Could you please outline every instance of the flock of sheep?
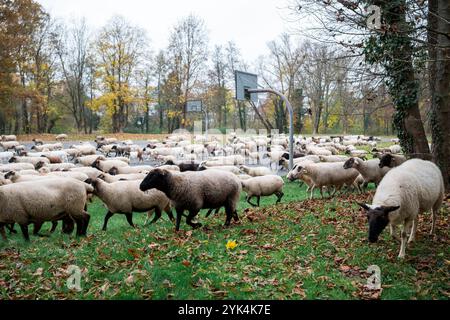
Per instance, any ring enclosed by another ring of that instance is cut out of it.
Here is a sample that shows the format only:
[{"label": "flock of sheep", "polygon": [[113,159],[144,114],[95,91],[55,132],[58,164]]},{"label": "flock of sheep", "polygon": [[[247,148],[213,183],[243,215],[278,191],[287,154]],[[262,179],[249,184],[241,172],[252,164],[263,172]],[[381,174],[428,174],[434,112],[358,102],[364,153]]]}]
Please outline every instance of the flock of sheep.
[{"label": "flock of sheep", "polygon": [[[239,221],[237,207],[242,191],[246,193],[246,201],[253,206],[259,206],[261,197],[276,196],[278,204],[283,198],[284,180],[279,176],[280,168],[289,169],[288,137],[281,135],[276,137],[254,136],[239,137],[234,134],[219,139],[215,137],[207,141],[204,137],[179,134],[167,137],[164,141],[151,140],[140,146],[131,141],[119,141],[114,138],[97,137],[94,144],[86,142],[73,145],[65,150],[63,142],[69,138],[62,134],[54,138],[59,142],[47,144],[35,138],[32,148],[21,145],[14,136],[1,136],[0,175],[0,234],[6,240],[6,228],[13,234],[15,224],[19,225],[25,239],[29,240],[28,225],[34,224],[34,235],[38,235],[44,222],[52,222],[52,233],[62,220],[62,233],[71,234],[75,228],[78,236],[86,235],[90,217],[87,211],[87,203],[95,195],[108,207],[103,228],[106,232],[109,219],[115,214],[124,214],[129,224],[134,227],[133,216],[135,212],[154,214],[153,223],[157,222],[164,211],[175,224],[178,232],[183,216],[190,227],[199,228],[202,224],[195,220],[201,209],[209,209],[208,216],[224,207],[226,215],[226,226],[230,225],[232,219]],[[407,239],[414,241],[419,213],[433,210],[433,234],[437,215],[444,198],[444,185],[440,170],[433,163],[416,159],[408,160],[401,154],[401,148],[396,144],[386,149],[377,149],[378,139],[373,137],[351,136],[309,138],[298,136],[295,141],[294,168],[286,175],[289,181],[299,180],[307,185],[312,199],[316,188],[323,196],[326,191],[332,196],[339,192],[364,191],[368,184],[373,182],[378,188],[372,205],[360,204],[367,212],[369,224],[369,241],[376,242],[381,232],[389,225],[392,236],[396,236],[396,225],[402,225],[400,258],[404,258]],[[364,151],[361,146],[369,147],[373,152]],[[368,160],[370,154],[375,155],[374,159]]]}]

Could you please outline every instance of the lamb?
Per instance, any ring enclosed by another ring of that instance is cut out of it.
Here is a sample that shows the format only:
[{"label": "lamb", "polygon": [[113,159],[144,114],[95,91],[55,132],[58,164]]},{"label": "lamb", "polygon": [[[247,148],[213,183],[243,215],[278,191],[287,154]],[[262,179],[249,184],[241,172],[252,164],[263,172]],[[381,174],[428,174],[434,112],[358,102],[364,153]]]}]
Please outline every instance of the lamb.
[{"label": "lamb", "polygon": [[0,161],[1,163],[8,162],[9,162],[9,161],[13,156],[14,158],[14,153],[12,152],[0,152]]},{"label": "lamb", "polygon": [[84,145],[75,145],[70,148],[71,149],[75,149],[79,150],[79,151],[83,156],[94,155],[96,154],[96,148],[92,146],[87,144],[82,144]]},{"label": "lamb", "polygon": [[17,137],[14,135],[2,135],[1,137],[1,141],[6,142],[17,141]]},{"label": "lamb", "polygon": [[67,171],[77,167],[73,164],[69,163],[49,164],[42,161],[39,161],[35,166],[35,170],[38,170],[44,167],[48,168],[51,171],[49,172],[60,171]]},{"label": "lamb", "polygon": [[379,167],[382,168],[386,167],[393,168],[401,165],[408,160],[405,158],[407,157],[400,155],[386,154],[382,156],[381,155]]},{"label": "lamb", "polygon": [[192,162],[186,162],[176,163],[173,161],[169,161],[164,164],[166,165],[176,165],[180,168],[180,172],[193,171],[199,171],[200,163]]},{"label": "lamb", "polygon": [[61,158],[62,157],[56,156],[47,156],[43,155],[40,157],[45,158],[49,160],[51,164],[60,164],[64,162]]},{"label": "lamb", "polygon": [[1,165],[0,168],[0,172],[18,171],[23,170],[34,170],[34,168],[33,164],[27,163],[11,163],[7,165]]},{"label": "lamb", "polygon": [[74,179],[87,183],[91,180],[87,174],[81,172],[61,171],[54,171],[56,172],[51,172],[46,175],[49,177],[57,177],[70,178]]},{"label": "lamb", "polygon": [[80,172],[85,174],[90,178],[88,179],[94,180],[98,178],[103,172],[91,167],[78,167],[70,170],[69,172]]},{"label": "lamb", "polygon": [[[247,194],[246,201],[251,205],[255,207],[260,207],[260,198],[263,196],[267,196],[276,195],[278,199],[277,200],[276,204],[280,203],[284,194],[283,192],[284,182],[282,178],[278,176],[274,175],[269,175],[265,176],[255,177],[241,182],[243,189]],[[258,198],[257,199],[257,204],[253,204],[250,200],[254,197]]]},{"label": "lamb", "polygon": [[131,227],[135,227],[132,220],[132,216],[133,212],[137,212],[141,213],[146,212],[155,211],[155,216],[151,224],[156,223],[161,217],[162,212],[165,211],[173,222],[174,218],[171,209],[170,201],[165,194],[160,191],[153,189],[144,193],[139,190],[142,181],[121,181],[109,184],[100,179],[96,179],[93,183],[94,187],[94,194],[100,198],[105,204],[108,210],[104,220],[103,231],[107,231],[107,225],[110,218],[115,214],[124,214]]},{"label": "lamb", "polygon": [[131,147],[128,145],[123,145],[125,146],[119,145],[114,145],[111,149],[111,150],[117,153],[115,154],[118,156],[129,156],[131,152]]},{"label": "lamb", "polygon": [[118,168],[123,167],[127,167],[129,166],[128,163],[122,162],[124,161],[114,160],[103,160],[97,159],[91,166],[101,171],[106,173],[110,171],[113,167]]},{"label": "lamb", "polygon": [[60,134],[58,135],[57,135],[55,139],[57,140],[55,141],[64,141],[68,139],[68,135],[64,134]]},{"label": "lamb", "polygon": [[201,227],[201,224],[192,222],[201,209],[219,209],[225,206],[226,214],[226,219],[225,226],[230,226],[232,217],[238,222],[237,208],[242,188],[240,180],[232,173],[216,170],[197,172],[173,173],[166,170],[155,169],[149,173],[140,186],[140,190],[144,192],[151,189],[156,189],[162,191],[172,202],[177,212],[176,229],[178,232],[180,228],[181,219],[185,210],[189,210],[189,214],[186,220],[187,224],[195,229]]},{"label": "lamb", "polygon": [[269,168],[263,167],[252,167],[252,168],[245,166],[240,166],[240,170],[246,174],[251,175],[249,176],[255,177],[262,176],[273,175],[273,173]]},{"label": "lamb", "polygon": [[33,141],[35,145],[43,145],[44,143],[45,142],[41,139],[34,138],[33,140],[32,138],[32,143]]},{"label": "lamb", "polygon": [[331,156],[319,156],[321,162],[344,162],[348,160],[349,158],[346,156],[342,156],[335,155]]},{"label": "lamb", "polygon": [[98,177],[108,183],[112,183],[120,181],[127,181],[138,180],[143,181],[143,179],[147,176],[144,174],[139,173],[137,174],[132,174],[116,175],[112,175],[104,173]]},{"label": "lamb", "polygon": [[89,155],[87,156],[79,157],[74,160],[75,164],[80,164],[87,167],[87,166],[91,166],[95,161],[100,160],[105,160],[107,159],[103,156],[95,155]]},{"label": "lamb", "polygon": [[[294,166],[298,164],[299,165],[301,165],[305,163],[311,163],[309,162],[315,163],[319,163],[321,162],[319,157],[314,155],[310,155],[300,158],[294,159],[293,164],[294,162]],[[279,164],[287,170],[289,169],[289,161],[283,158],[282,157]]]},{"label": "lamb", "polygon": [[38,152],[44,152],[45,150],[52,151],[61,150],[63,149],[63,145],[60,143],[55,143],[57,144],[52,144],[36,145],[31,148],[31,150],[34,150]]},{"label": "lamb", "polygon": [[390,146],[389,149],[392,154],[400,154],[402,153],[402,149],[401,146],[397,145],[392,145],[394,146]]},{"label": "lamb", "polygon": [[380,165],[380,159],[373,159],[368,161],[364,161],[359,158],[350,158],[344,165],[344,169],[354,169],[358,170],[365,180],[366,184],[371,183],[375,183],[376,186],[378,186],[380,182],[386,174],[391,168],[380,168],[379,163]]},{"label": "lamb", "polygon": [[198,171],[212,170],[216,170],[229,172],[232,173],[236,175],[240,174],[240,169],[234,166],[225,166],[209,167],[203,164],[200,164]]},{"label": "lamb", "polygon": [[111,175],[125,174],[129,174],[144,173],[146,174],[155,168],[151,166],[134,166],[132,167],[114,167],[110,169],[108,173]]},{"label": "lamb", "polygon": [[0,143],[0,147],[2,147],[4,151],[14,150],[16,147],[20,145],[18,142],[14,141],[9,141],[11,142],[2,142]]},{"label": "lamb", "polygon": [[0,188],[0,223],[0,232],[4,240],[6,240],[6,235],[4,229],[4,225],[18,223],[20,226],[25,240],[29,241],[28,225],[32,223],[39,224],[48,221],[56,221],[68,216],[77,223],[77,235],[82,237],[86,235],[90,217],[85,210],[87,199],[87,192],[94,192],[91,186],[73,179],[59,178],[53,179],[45,179],[36,183],[31,181],[18,184],[5,185]]},{"label": "lamb", "polygon": [[47,179],[49,178],[47,176],[37,175],[22,175],[16,172],[12,171],[11,171],[7,173],[6,173],[4,177],[5,179],[9,180],[13,183],[19,183],[33,181]]},{"label": "lamb", "polygon": [[9,163],[29,163],[35,166],[40,162],[42,162],[46,164],[50,164],[50,160],[46,158],[40,157],[20,157],[14,156],[16,157],[12,157],[9,161]]},{"label": "lamb", "polygon": [[407,236],[409,231],[411,231],[408,243],[414,242],[418,224],[418,215],[431,210],[432,212],[432,220],[431,235],[434,234],[437,217],[443,201],[445,191],[443,177],[439,168],[431,162],[418,159],[412,159],[397,167],[388,172],[385,177],[381,182],[374,197],[372,205],[363,204],[359,204],[366,212],[369,223],[369,241],[373,243],[377,242],[382,231],[389,225],[391,229],[391,235],[395,235],[395,227],[402,224],[401,235],[401,244],[399,256],[400,260],[404,258],[407,244]]},{"label": "lamb", "polygon": [[307,165],[300,170],[298,175],[301,179],[306,181],[310,180],[313,184],[311,190],[311,200],[313,197],[314,190],[317,186],[319,188],[323,199],[324,198],[322,187],[334,187],[335,189],[331,197],[345,185],[351,186],[360,173],[354,169],[345,170],[343,167],[343,162],[339,163],[319,163],[315,164]]},{"label": "lamb", "polygon": [[82,156],[82,152],[78,149],[75,148],[69,149],[62,150],[67,153],[68,156],[72,157],[72,160],[78,157],[80,157]]}]

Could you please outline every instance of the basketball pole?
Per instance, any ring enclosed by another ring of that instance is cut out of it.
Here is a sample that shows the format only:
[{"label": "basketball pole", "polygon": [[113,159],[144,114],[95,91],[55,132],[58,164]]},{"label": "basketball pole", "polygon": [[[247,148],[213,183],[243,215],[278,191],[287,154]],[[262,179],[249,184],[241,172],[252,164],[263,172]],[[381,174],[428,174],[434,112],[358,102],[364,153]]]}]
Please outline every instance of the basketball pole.
[{"label": "basketball pole", "polygon": [[281,93],[277,91],[270,89],[246,89],[245,91],[251,94],[264,93],[268,93],[276,95],[281,98],[284,102],[289,113],[289,120],[290,124],[289,135],[290,136],[289,141],[289,168],[290,172],[293,168],[294,160],[294,114],[293,109],[289,101],[284,94]]}]

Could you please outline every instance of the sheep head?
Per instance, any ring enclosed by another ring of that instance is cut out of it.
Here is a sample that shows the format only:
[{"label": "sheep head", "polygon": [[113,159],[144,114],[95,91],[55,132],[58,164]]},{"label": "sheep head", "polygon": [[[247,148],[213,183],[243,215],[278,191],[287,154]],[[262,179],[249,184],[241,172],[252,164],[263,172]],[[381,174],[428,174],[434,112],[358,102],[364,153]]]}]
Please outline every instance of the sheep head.
[{"label": "sheep head", "polygon": [[40,161],[38,162],[37,162],[35,166],[35,170],[38,170],[44,167],[45,166],[45,162],[41,161]]},{"label": "sheep head", "polygon": [[367,216],[368,221],[369,225],[369,243],[376,243],[379,237],[382,232],[388,225],[390,221],[389,216],[390,213],[398,210],[401,206],[388,206],[390,207],[383,206],[371,206],[366,204],[362,204],[358,203],[358,205],[364,209]]},{"label": "sheep head", "polygon": [[144,192],[145,192],[152,189],[156,189],[161,191],[167,194],[169,190],[169,185],[171,177],[172,176],[170,172],[166,170],[156,169],[150,172],[140,185],[140,190]]},{"label": "sheep head", "polygon": [[395,164],[395,157],[394,157],[390,154],[384,154],[380,159],[379,167],[382,169],[382,168],[387,167],[393,167]]},{"label": "sheep head", "polygon": [[4,177],[4,179],[9,180],[13,179],[16,175],[16,172],[12,171],[11,171],[7,173],[6,173]]},{"label": "sheep head", "polygon": [[345,162],[343,168],[346,169],[356,168],[358,165],[358,163],[356,159],[355,158],[351,158]]}]

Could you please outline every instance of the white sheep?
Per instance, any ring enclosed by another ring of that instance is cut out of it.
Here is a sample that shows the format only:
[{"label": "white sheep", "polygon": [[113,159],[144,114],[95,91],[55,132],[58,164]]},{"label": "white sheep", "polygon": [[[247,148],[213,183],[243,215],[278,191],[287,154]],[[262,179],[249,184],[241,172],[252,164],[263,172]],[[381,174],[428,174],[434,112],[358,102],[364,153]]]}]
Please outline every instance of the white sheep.
[{"label": "white sheep", "polygon": [[359,158],[351,158],[345,162],[344,167],[346,169],[355,169],[365,178],[366,184],[371,183],[375,183],[377,186],[386,174],[391,168],[383,167],[385,168],[380,168],[380,159],[375,159],[364,161]]},{"label": "white sheep", "polygon": [[154,189],[145,193],[140,191],[140,187],[141,181],[121,181],[109,184],[100,179],[98,179],[93,182],[94,188],[94,194],[102,200],[108,209],[107,216],[106,214],[103,227],[103,231],[107,231],[107,225],[110,218],[115,214],[124,214],[126,217],[129,224],[134,228],[132,217],[133,212],[143,213],[147,211],[149,215],[151,211],[155,210],[155,217],[152,223],[154,223],[160,218],[163,211],[167,213],[172,221],[174,220],[171,209],[170,201],[163,192]]},{"label": "white sheep", "polygon": [[75,158],[75,164],[80,164],[83,166],[92,166],[93,163],[98,160],[105,160],[107,159],[103,156],[97,155],[87,155],[89,156],[84,156]]},{"label": "white sheep", "polygon": [[146,174],[155,168],[151,166],[134,166],[132,167],[113,167],[108,173],[112,175],[125,174],[133,174],[142,173]]},{"label": "white sheep", "polygon": [[20,145],[21,144],[15,141],[11,141],[9,142],[2,142],[0,143],[0,147],[2,147],[4,151],[14,150],[16,147]]},{"label": "white sheep", "polygon": [[92,163],[92,167],[104,172],[107,173],[113,168],[127,167],[129,166],[128,163],[122,161],[116,160],[102,160],[98,159]]},{"label": "white sheep", "polygon": [[273,173],[269,168],[263,167],[251,167],[243,166],[244,165],[240,166],[240,170],[246,174],[251,176],[254,177],[270,175],[273,175]]},{"label": "white sheep", "polygon": [[0,165],[0,172],[18,171],[23,170],[33,170],[35,169],[33,165],[28,163],[9,163],[11,164],[4,165]]},{"label": "white sheep", "polygon": [[321,162],[344,162],[348,160],[350,158],[346,156],[332,155],[334,156],[319,156]]},{"label": "white sheep", "polygon": [[391,234],[395,236],[395,226],[402,225],[401,234],[401,245],[399,258],[404,258],[406,249],[408,232],[410,231],[409,243],[414,241],[418,225],[419,214],[432,210],[432,221],[431,234],[434,234],[437,217],[443,201],[445,191],[443,177],[439,168],[431,162],[418,159],[414,159],[406,162],[400,166],[395,168],[388,172],[378,187],[371,205],[360,204],[367,212],[369,223],[369,241],[373,243],[378,241],[379,235],[389,224],[391,228]]},{"label": "white sheep", "polygon": [[64,134],[60,134],[55,137],[56,141],[64,141],[68,139],[68,135]]},{"label": "white sheep", "polygon": [[67,216],[74,220],[77,224],[77,236],[85,236],[90,218],[85,210],[87,199],[87,193],[94,191],[92,186],[73,179],[63,178],[56,178],[52,179],[44,179],[37,183],[32,181],[16,184],[4,185],[0,189],[0,232],[4,240],[7,238],[3,227],[7,224],[19,223],[25,240],[29,241],[28,225],[32,223],[42,225],[43,222],[50,221],[55,221]]},{"label": "white sheep", "polygon": [[[247,193],[246,201],[251,205],[256,207],[260,207],[260,200],[262,196],[268,196],[277,195],[277,204],[280,203],[284,195],[283,191],[284,183],[283,179],[281,177],[274,175],[267,175],[265,176],[260,176],[245,180],[241,182],[243,190]],[[257,199],[257,204],[253,204],[250,200],[254,197],[258,198]]]},{"label": "white sheep", "polygon": [[333,197],[336,192],[341,190],[343,186],[352,186],[359,174],[357,170],[351,169],[345,170],[343,166],[343,162],[339,163],[320,163],[307,165],[299,171],[299,178],[305,181],[311,181],[313,185],[311,188],[311,199],[313,198],[314,190],[315,188],[319,188],[323,199],[323,187],[328,187],[326,188],[334,187],[335,189],[332,195]]}]

